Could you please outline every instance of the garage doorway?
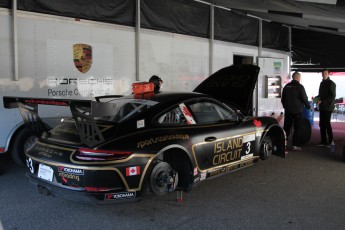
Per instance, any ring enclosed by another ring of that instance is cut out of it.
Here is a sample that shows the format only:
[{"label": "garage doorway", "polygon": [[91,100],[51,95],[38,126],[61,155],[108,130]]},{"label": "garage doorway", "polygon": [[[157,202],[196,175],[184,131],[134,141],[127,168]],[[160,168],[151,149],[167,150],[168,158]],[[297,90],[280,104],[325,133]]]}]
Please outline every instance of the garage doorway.
[{"label": "garage doorway", "polygon": [[233,64],[236,65],[248,64],[252,64],[254,63],[253,59],[254,60],[253,56],[238,55],[234,54],[233,57]]}]

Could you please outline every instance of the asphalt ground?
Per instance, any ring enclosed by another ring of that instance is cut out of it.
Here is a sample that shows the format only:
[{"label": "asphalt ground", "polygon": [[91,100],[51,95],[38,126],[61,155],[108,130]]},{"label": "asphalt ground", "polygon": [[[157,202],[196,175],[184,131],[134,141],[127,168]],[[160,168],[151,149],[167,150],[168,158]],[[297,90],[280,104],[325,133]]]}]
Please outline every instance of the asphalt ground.
[{"label": "asphalt ground", "polygon": [[336,147],[336,152],[332,153],[328,148],[314,146],[319,140],[319,131],[316,123],[313,128],[312,138],[309,143],[303,146],[303,152],[289,152],[286,159],[274,156],[267,160],[259,162],[251,167],[204,182],[195,188],[189,193],[184,193],[184,202],[179,204],[176,200],[176,192],[162,197],[150,195],[143,198],[140,202],[134,203],[110,205],[88,205],[40,195],[35,187],[27,181],[25,175],[26,169],[15,165],[8,156],[0,158],[0,163],[4,172],[0,175],[0,221],[4,229],[129,229],[345,229],[345,164],[342,160],[342,149],[345,142],[345,123],[340,122],[333,125]]}]

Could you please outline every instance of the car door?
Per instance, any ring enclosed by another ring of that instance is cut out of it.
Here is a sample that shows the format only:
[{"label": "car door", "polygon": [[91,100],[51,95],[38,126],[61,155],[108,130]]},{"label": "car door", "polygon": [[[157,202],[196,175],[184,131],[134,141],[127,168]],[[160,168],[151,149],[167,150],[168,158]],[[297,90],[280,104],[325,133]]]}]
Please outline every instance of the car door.
[{"label": "car door", "polygon": [[186,103],[187,108],[194,121],[192,134],[193,140],[192,153],[198,168],[201,172],[223,167],[234,164],[248,158],[253,157],[255,144],[255,126],[250,122],[246,122],[238,121],[238,117],[235,111],[215,101],[209,100],[199,100]]}]

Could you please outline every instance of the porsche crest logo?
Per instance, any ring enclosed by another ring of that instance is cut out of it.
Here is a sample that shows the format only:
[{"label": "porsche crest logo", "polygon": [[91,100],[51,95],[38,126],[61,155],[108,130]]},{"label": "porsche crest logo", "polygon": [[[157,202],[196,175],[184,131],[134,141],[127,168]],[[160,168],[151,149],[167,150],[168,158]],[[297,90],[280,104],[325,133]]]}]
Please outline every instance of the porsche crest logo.
[{"label": "porsche crest logo", "polygon": [[74,63],[76,67],[81,73],[85,73],[91,68],[92,62],[92,48],[90,45],[84,44],[74,44],[73,47],[73,53]]}]

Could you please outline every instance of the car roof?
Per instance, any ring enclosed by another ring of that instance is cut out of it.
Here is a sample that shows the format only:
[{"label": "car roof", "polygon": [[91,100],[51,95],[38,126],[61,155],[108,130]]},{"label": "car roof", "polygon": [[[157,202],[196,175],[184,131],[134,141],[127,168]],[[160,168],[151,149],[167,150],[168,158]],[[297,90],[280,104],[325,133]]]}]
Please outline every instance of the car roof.
[{"label": "car roof", "polygon": [[123,97],[125,98],[132,99],[130,98],[145,99],[156,101],[160,103],[169,101],[171,102],[175,101],[177,102],[195,98],[207,97],[211,98],[213,98],[209,96],[201,93],[189,92],[178,92],[166,91],[162,91],[164,92],[160,92],[147,96],[144,95],[146,94],[138,95],[130,95]]}]

